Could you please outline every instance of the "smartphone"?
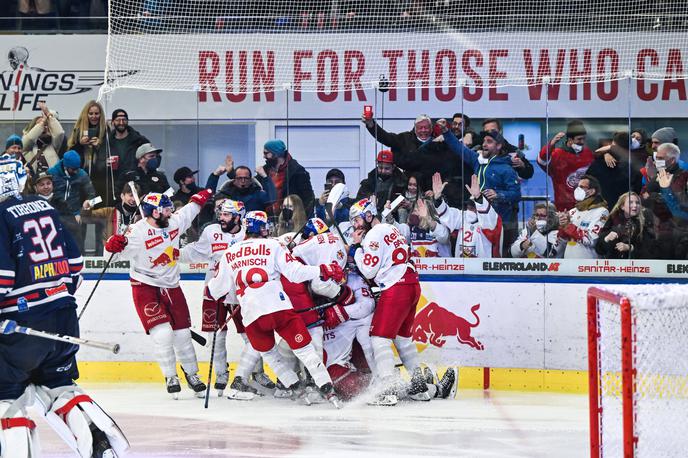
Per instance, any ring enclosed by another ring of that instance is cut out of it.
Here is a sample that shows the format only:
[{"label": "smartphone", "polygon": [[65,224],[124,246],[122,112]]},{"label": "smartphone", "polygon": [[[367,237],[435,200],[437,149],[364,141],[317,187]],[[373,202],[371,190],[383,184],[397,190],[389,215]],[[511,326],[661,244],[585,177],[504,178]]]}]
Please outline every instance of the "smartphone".
[{"label": "smartphone", "polygon": [[324,186],[325,191],[329,191],[331,190],[333,186],[332,183],[325,183]]},{"label": "smartphone", "polygon": [[98,137],[98,128],[89,128],[88,131],[88,138]]},{"label": "smartphone", "polygon": [[365,119],[367,120],[371,120],[373,117],[373,111],[372,106],[369,105],[365,105],[364,108],[363,114]]},{"label": "smartphone", "polygon": [[517,148],[522,151],[525,147],[525,143],[524,134],[519,134],[518,139],[518,144]]}]

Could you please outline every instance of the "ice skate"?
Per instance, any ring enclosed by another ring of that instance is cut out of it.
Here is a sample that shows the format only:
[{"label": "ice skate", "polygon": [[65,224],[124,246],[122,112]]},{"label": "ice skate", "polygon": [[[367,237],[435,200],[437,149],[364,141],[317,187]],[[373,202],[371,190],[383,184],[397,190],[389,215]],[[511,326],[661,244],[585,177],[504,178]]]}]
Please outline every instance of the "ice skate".
[{"label": "ice skate", "polygon": [[320,395],[321,393],[322,398],[328,401],[333,404],[335,408],[340,409],[344,406],[343,405],[340,400],[335,391],[332,383],[327,383],[319,388]]},{"label": "ice skate", "polygon": [[[394,377],[390,377],[386,379],[380,380],[376,384],[378,391],[373,398],[367,401],[367,404],[371,406],[393,406],[397,404],[399,400],[397,379]],[[381,390],[380,387],[384,387]]]},{"label": "ice skate", "polygon": [[435,382],[435,377],[433,372],[429,367],[425,366],[422,368],[423,374],[423,375],[427,384],[434,384]]},{"label": "ice skate", "polygon": [[408,396],[413,400],[418,401],[428,401],[432,398],[428,392],[428,388],[425,377],[422,370],[420,368],[416,368],[413,373],[411,380],[410,385],[407,391]]},{"label": "ice skate", "polygon": [[303,401],[303,403],[307,405],[311,405],[312,403],[308,396],[308,392],[305,386],[300,382],[296,382],[288,388],[291,393],[290,397],[292,401]]},{"label": "ice skate", "polygon": [[178,394],[181,390],[179,378],[176,375],[171,377],[166,377],[166,382],[167,392],[170,393],[175,400],[178,399]]},{"label": "ice skate", "polygon": [[457,390],[458,380],[456,373],[456,369],[452,367],[449,367],[437,385],[438,391],[437,397],[440,397],[444,399],[449,398],[454,398]]},{"label": "ice skate", "polygon": [[276,398],[284,399],[285,398],[291,398],[292,394],[292,393],[289,388],[285,387],[279,379],[278,378],[276,385],[275,392],[274,390],[273,396]]},{"label": "ice skate", "polygon": [[194,391],[196,397],[203,398],[206,390],[206,386],[201,380],[197,374],[193,374],[189,375],[184,372],[185,377],[189,388]]},{"label": "ice skate", "polygon": [[263,372],[252,372],[252,378],[253,382],[268,391],[275,390],[276,384]]},{"label": "ice skate", "polygon": [[227,393],[227,398],[235,400],[242,400],[246,401],[254,399],[258,395],[258,391],[254,388],[244,382],[241,376],[236,376],[233,380]]},{"label": "ice skate", "polygon": [[225,372],[220,374],[216,374],[216,379],[213,387],[217,390],[218,397],[222,397],[225,389],[228,383],[229,372],[225,370]]},{"label": "ice skate", "polygon": [[113,449],[105,433],[99,429],[92,423],[89,426],[92,435],[93,445],[93,452],[92,456],[95,458],[117,458],[117,455]]}]

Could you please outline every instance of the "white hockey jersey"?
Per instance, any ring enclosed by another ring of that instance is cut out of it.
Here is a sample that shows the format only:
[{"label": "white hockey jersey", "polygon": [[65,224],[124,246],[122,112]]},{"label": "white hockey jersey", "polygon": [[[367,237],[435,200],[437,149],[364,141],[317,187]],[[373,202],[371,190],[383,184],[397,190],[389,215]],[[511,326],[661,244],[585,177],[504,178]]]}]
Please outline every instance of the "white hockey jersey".
[{"label": "white hockey jersey", "polygon": [[[571,230],[567,235],[568,237],[559,240],[560,252],[563,251],[563,258],[588,259],[596,259],[598,256],[594,248],[599,236],[599,232],[605,224],[609,216],[609,213],[606,207],[598,207],[587,210],[580,210],[574,207],[573,209],[569,210],[570,224],[575,226],[575,230]],[[560,236],[565,232],[569,232],[564,228],[559,231]]]},{"label": "white hockey jersey", "polygon": [[302,260],[307,264],[313,266],[317,266],[321,264],[329,264],[336,261],[343,270],[346,264],[347,257],[344,244],[338,236],[330,232],[316,235],[296,245],[292,251],[293,255]]},{"label": "white hockey jersey", "polygon": [[333,329],[326,330],[323,337],[324,341],[324,350],[327,355],[327,367],[335,364],[352,368],[350,364],[353,343],[356,338],[364,349],[371,346],[365,342],[370,341],[369,330],[372,319],[375,303],[371,293],[360,276],[350,273],[347,283],[354,293],[356,299],[354,303],[344,307],[350,318]]},{"label": "white hockey jersey", "polygon": [[118,259],[125,259],[130,261],[130,277],[145,284],[163,288],[173,288],[179,285],[180,271],[178,263],[179,257],[180,236],[191,226],[193,220],[201,210],[200,206],[192,201],[170,216],[168,228],[158,228],[151,225],[144,219],[130,226],[125,235],[128,241],[127,245],[123,251],[114,257]]},{"label": "white hockey jersey", "polygon": [[397,228],[389,224],[383,223],[378,223],[369,230],[361,243],[361,247],[356,250],[354,257],[357,266],[362,275],[369,279],[373,279],[382,290],[388,289],[400,280],[408,268],[413,266],[409,261],[410,257],[409,246],[405,238]]},{"label": "white hockey jersey", "polygon": [[214,223],[206,226],[200,235],[198,240],[182,248],[179,262],[185,263],[202,262],[208,262],[208,270],[205,277],[205,284],[207,284],[214,275],[214,271],[221,256],[230,246],[245,239],[245,230],[242,225],[240,231],[234,234],[223,231],[219,223]]},{"label": "white hockey jersey", "polygon": [[227,294],[235,294],[240,305],[244,325],[247,326],[260,317],[278,311],[292,308],[292,304],[283,289],[280,280],[280,275],[284,275],[290,282],[299,283],[319,277],[321,268],[314,266],[307,266],[299,262],[274,239],[249,238],[230,246],[219,260],[215,276],[208,283],[209,292],[213,298],[217,299]]},{"label": "white hockey jersey", "polygon": [[[557,230],[549,231],[546,235],[535,229],[532,234],[528,235],[528,229],[524,227],[519,236],[510,248],[511,254],[513,258],[554,258],[559,257],[559,248],[560,240],[558,239]],[[530,239],[531,245],[525,250],[521,250],[521,245],[526,239]]]},{"label": "white hockey jersey", "polygon": [[502,220],[487,199],[483,198],[480,203],[476,202],[477,221],[471,222],[471,213],[449,206],[443,201],[437,210],[441,223],[447,227],[450,232],[458,231],[455,248],[455,257],[472,257],[489,258],[501,256],[502,235]]}]

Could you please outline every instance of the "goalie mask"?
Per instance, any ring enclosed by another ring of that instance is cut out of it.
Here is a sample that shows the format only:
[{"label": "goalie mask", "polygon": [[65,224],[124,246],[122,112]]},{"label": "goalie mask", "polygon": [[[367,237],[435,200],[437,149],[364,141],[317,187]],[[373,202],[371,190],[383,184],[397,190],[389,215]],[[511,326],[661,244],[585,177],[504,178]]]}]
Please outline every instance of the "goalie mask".
[{"label": "goalie mask", "polygon": [[321,234],[327,232],[329,228],[323,220],[319,218],[310,218],[306,223],[303,229],[302,233],[304,238],[310,238],[311,236]]},{"label": "goalie mask", "polygon": [[268,233],[268,218],[267,214],[263,211],[252,211],[247,213],[244,222],[247,234],[253,234],[258,235],[262,237],[267,237]]},{"label": "goalie mask", "polygon": [[227,199],[220,205],[216,211],[217,219],[223,232],[230,232],[238,225],[240,225],[241,218],[243,218],[246,213],[244,203],[240,201],[236,201],[229,199]]},{"label": "goalie mask", "polygon": [[3,201],[10,197],[21,198],[21,193],[23,190],[27,180],[27,174],[25,169],[21,162],[8,155],[2,155],[0,158],[0,201]]}]

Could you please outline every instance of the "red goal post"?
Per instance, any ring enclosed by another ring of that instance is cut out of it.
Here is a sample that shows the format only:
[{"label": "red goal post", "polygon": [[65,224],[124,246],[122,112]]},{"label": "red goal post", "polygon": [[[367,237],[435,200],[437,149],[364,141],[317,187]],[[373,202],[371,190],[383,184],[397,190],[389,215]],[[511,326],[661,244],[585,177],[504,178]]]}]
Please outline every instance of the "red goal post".
[{"label": "red goal post", "polygon": [[688,285],[657,285],[619,286],[615,291],[594,287],[588,289],[587,302],[589,372],[590,441],[591,457],[625,457],[684,456],[688,447]]}]

